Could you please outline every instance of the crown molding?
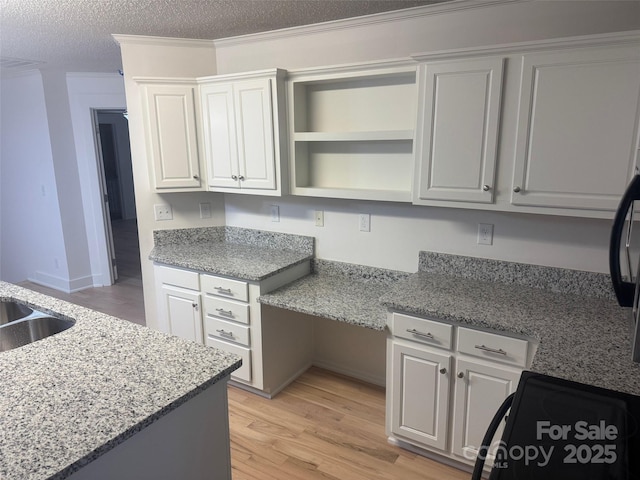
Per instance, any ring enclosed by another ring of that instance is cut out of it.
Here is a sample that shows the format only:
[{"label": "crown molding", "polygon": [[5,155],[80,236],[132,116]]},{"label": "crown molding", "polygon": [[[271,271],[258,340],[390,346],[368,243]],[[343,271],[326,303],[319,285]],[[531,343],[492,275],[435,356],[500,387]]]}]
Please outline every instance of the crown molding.
[{"label": "crown molding", "polygon": [[111,36],[115,39],[117,43],[121,45],[126,44],[169,46],[191,47],[198,48],[209,48],[214,45],[213,40],[180,38],[170,37],[148,36],[124,34],[112,34]]},{"label": "crown molding", "polygon": [[475,56],[483,56],[495,54],[501,54],[524,53],[532,51],[552,50],[571,48],[589,47],[596,46],[602,47],[607,46],[638,46],[640,52],[640,29],[631,31],[596,34],[540,40],[506,44],[436,51],[411,54],[411,58],[417,61],[431,61],[441,59],[450,59],[460,57],[468,58]]},{"label": "crown molding", "polygon": [[308,25],[298,26],[266,32],[262,32],[212,40],[216,48],[232,46],[263,41],[267,41],[302,36],[347,29],[369,25],[382,24],[400,20],[446,14],[459,11],[485,8],[493,5],[510,4],[533,1],[534,0],[453,0],[448,2],[421,6],[388,12],[384,12],[357,17],[337,20]]}]

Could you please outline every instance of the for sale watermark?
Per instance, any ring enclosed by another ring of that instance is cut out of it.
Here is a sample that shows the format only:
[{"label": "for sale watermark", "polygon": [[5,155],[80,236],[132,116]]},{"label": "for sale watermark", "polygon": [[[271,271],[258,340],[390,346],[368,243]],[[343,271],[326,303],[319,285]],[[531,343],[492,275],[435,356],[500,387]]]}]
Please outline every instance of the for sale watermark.
[{"label": "for sale watermark", "polygon": [[[573,424],[553,424],[548,421],[536,421],[536,439],[542,443],[534,445],[508,445],[502,440],[494,444],[491,449],[480,449],[477,456],[482,460],[495,455],[494,468],[509,468],[509,462],[521,462],[526,466],[546,467],[553,457],[560,456],[562,463],[571,464],[614,464],[617,460],[616,444],[614,442],[618,437],[618,427],[602,420],[595,424],[584,421],[579,421]],[[474,459],[472,452],[465,451],[465,456],[470,459]]]}]

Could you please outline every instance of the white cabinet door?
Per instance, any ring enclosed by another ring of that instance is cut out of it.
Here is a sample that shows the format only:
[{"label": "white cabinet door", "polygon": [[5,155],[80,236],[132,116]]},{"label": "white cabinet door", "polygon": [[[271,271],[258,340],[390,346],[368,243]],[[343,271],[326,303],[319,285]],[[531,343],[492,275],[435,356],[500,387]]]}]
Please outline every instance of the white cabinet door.
[{"label": "white cabinet door", "polygon": [[232,84],[227,83],[204,84],[200,88],[200,97],[202,108],[203,137],[205,157],[208,166],[207,170],[208,184],[212,187],[224,187],[239,188],[240,184],[238,166],[238,159],[233,92]]},{"label": "white cabinet door", "polygon": [[234,83],[234,95],[238,144],[238,157],[240,185],[244,189],[276,189],[274,146],[274,136],[271,79],[257,79]]},{"label": "white cabinet door", "polygon": [[449,382],[451,355],[440,353],[431,350],[413,348],[392,342],[392,365],[393,370],[392,385],[391,428],[392,433],[417,443],[444,450],[447,443],[447,429],[449,413]]},{"label": "white cabinet door", "polygon": [[169,333],[185,339],[194,341],[203,344],[202,323],[200,311],[200,293],[172,286],[162,285],[162,299],[170,330]]},{"label": "white cabinet door", "polygon": [[640,89],[640,49],[636,46],[568,50],[557,52],[523,54],[522,78],[514,171],[511,199],[511,204],[593,210],[616,210],[621,195],[634,172],[638,124],[637,120]]},{"label": "white cabinet door", "polygon": [[276,165],[272,79],[267,77],[229,82],[211,82],[201,84],[200,91],[203,125],[203,147],[208,168],[208,184],[210,190],[228,191],[232,189],[271,191],[276,190]]},{"label": "white cabinet door", "polygon": [[195,108],[194,85],[188,84],[150,84],[143,87],[143,112],[146,123],[147,146],[153,167],[155,188],[159,190],[171,189],[196,190],[201,188]]},{"label": "white cabinet door", "polygon": [[[492,419],[499,407],[507,396],[515,391],[520,377],[520,370],[494,365],[486,365],[458,358],[456,362],[456,376],[453,419],[453,453],[462,456],[468,460],[475,460],[483,438]],[[493,439],[499,439],[502,434],[503,424]],[[489,466],[493,459],[489,459]]]},{"label": "white cabinet door", "polygon": [[420,94],[419,103],[421,110],[418,117],[416,155],[416,186],[414,190],[414,204],[427,200],[449,200],[484,203],[493,203],[493,198],[496,161],[504,60],[501,56],[428,64],[420,66]]}]

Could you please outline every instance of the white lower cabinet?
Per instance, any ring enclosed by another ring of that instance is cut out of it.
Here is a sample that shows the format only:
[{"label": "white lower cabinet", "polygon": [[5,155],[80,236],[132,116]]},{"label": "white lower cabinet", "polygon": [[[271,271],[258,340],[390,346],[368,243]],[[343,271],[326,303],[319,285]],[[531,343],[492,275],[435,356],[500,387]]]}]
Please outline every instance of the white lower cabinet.
[{"label": "white lower cabinet", "polygon": [[449,410],[450,385],[448,373],[453,356],[421,348],[415,348],[402,344],[392,343],[393,369],[393,399],[391,411],[391,432],[424,445],[428,445],[441,450],[446,448]]},{"label": "white lower cabinet", "polygon": [[[515,391],[521,374],[521,370],[495,365],[487,365],[463,359],[456,359],[456,375],[454,401],[452,420],[452,452],[466,459],[475,461],[481,443],[489,424],[499,407],[507,396]],[[493,458],[493,448],[489,453],[486,464],[491,466]],[[493,439],[500,439],[504,425],[502,424]]]},{"label": "white lower cabinet", "polygon": [[[308,274],[310,270],[309,261],[294,266],[258,282],[201,273],[189,270],[159,265],[155,265],[156,287],[158,302],[158,328],[162,331],[237,355],[242,358],[242,366],[231,374],[232,381],[269,396],[277,392],[301,370],[306,369],[306,364],[299,368],[294,360],[287,362],[271,361],[269,368],[265,368],[265,356],[273,360],[286,355],[289,350],[297,348],[304,340],[307,331],[298,332],[300,322],[284,319],[264,319],[258,297]],[[268,331],[263,332],[263,324],[269,322]]]},{"label": "white lower cabinet", "polygon": [[[505,398],[516,389],[522,370],[528,365],[530,357],[529,341],[525,340],[394,312],[389,314],[390,334],[387,341],[387,433],[391,439],[469,464],[474,462],[483,437],[496,411]],[[487,460],[487,466],[492,464],[491,455]],[[495,438],[501,435],[501,428]]]}]

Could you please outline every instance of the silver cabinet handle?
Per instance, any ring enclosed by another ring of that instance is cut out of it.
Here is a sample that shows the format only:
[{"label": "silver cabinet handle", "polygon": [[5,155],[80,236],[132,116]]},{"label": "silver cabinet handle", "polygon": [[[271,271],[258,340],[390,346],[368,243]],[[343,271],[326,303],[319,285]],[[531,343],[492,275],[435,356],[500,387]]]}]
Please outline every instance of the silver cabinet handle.
[{"label": "silver cabinet handle", "polygon": [[245,177],[241,175],[238,177],[240,181],[244,181],[245,179]]},{"label": "silver cabinet handle", "polygon": [[442,374],[446,374],[447,373],[447,369],[446,368],[442,368],[438,371]]},{"label": "silver cabinet handle", "polygon": [[407,329],[406,331],[414,335],[430,339],[434,339],[433,335],[430,333],[429,332],[425,333],[419,331],[415,329]]},{"label": "silver cabinet handle", "polygon": [[507,352],[501,349],[495,349],[488,347],[484,345],[475,345],[475,348],[484,351],[501,355],[507,355]]},{"label": "silver cabinet handle", "polygon": [[234,180],[238,180],[238,176],[237,175],[233,175],[230,177]]},{"label": "silver cabinet handle", "polygon": [[197,311],[198,311],[198,304],[196,303],[192,303],[192,307]]},{"label": "silver cabinet handle", "polygon": [[462,378],[464,377],[464,373],[463,372],[459,372],[457,375],[458,378]]},{"label": "silver cabinet handle", "polygon": [[483,187],[483,191],[488,191],[492,188],[490,186],[485,184]]},{"label": "silver cabinet handle", "polygon": [[233,339],[234,337],[233,333],[232,332],[228,332],[222,329],[217,329],[216,332],[218,332],[220,336]]},{"label": "silver cabinet handle", "polygon": [[225,310],[221,308],[217,308],[216,311],[221,315],[229,317],[233,317],[234,316],[232,311],[230,310]]},{"label": "silver cabinet handle", "polygon": [[228,294],[231,295],[232,293],[231,289],[229,288],[218,287],[214,287],[214,289],[218,291],[220,293]]},{"label": "silver cabinet handle", "polygon": [[198,180],[199,178],[199,176],[197,175],[193,175],[193,179]]},{"label": "silver cabinet handle", "polygon": [[513,189],[513,190],[515,193],[519,193],[521,191],[521,187],[519,186],[515,186]]}]

